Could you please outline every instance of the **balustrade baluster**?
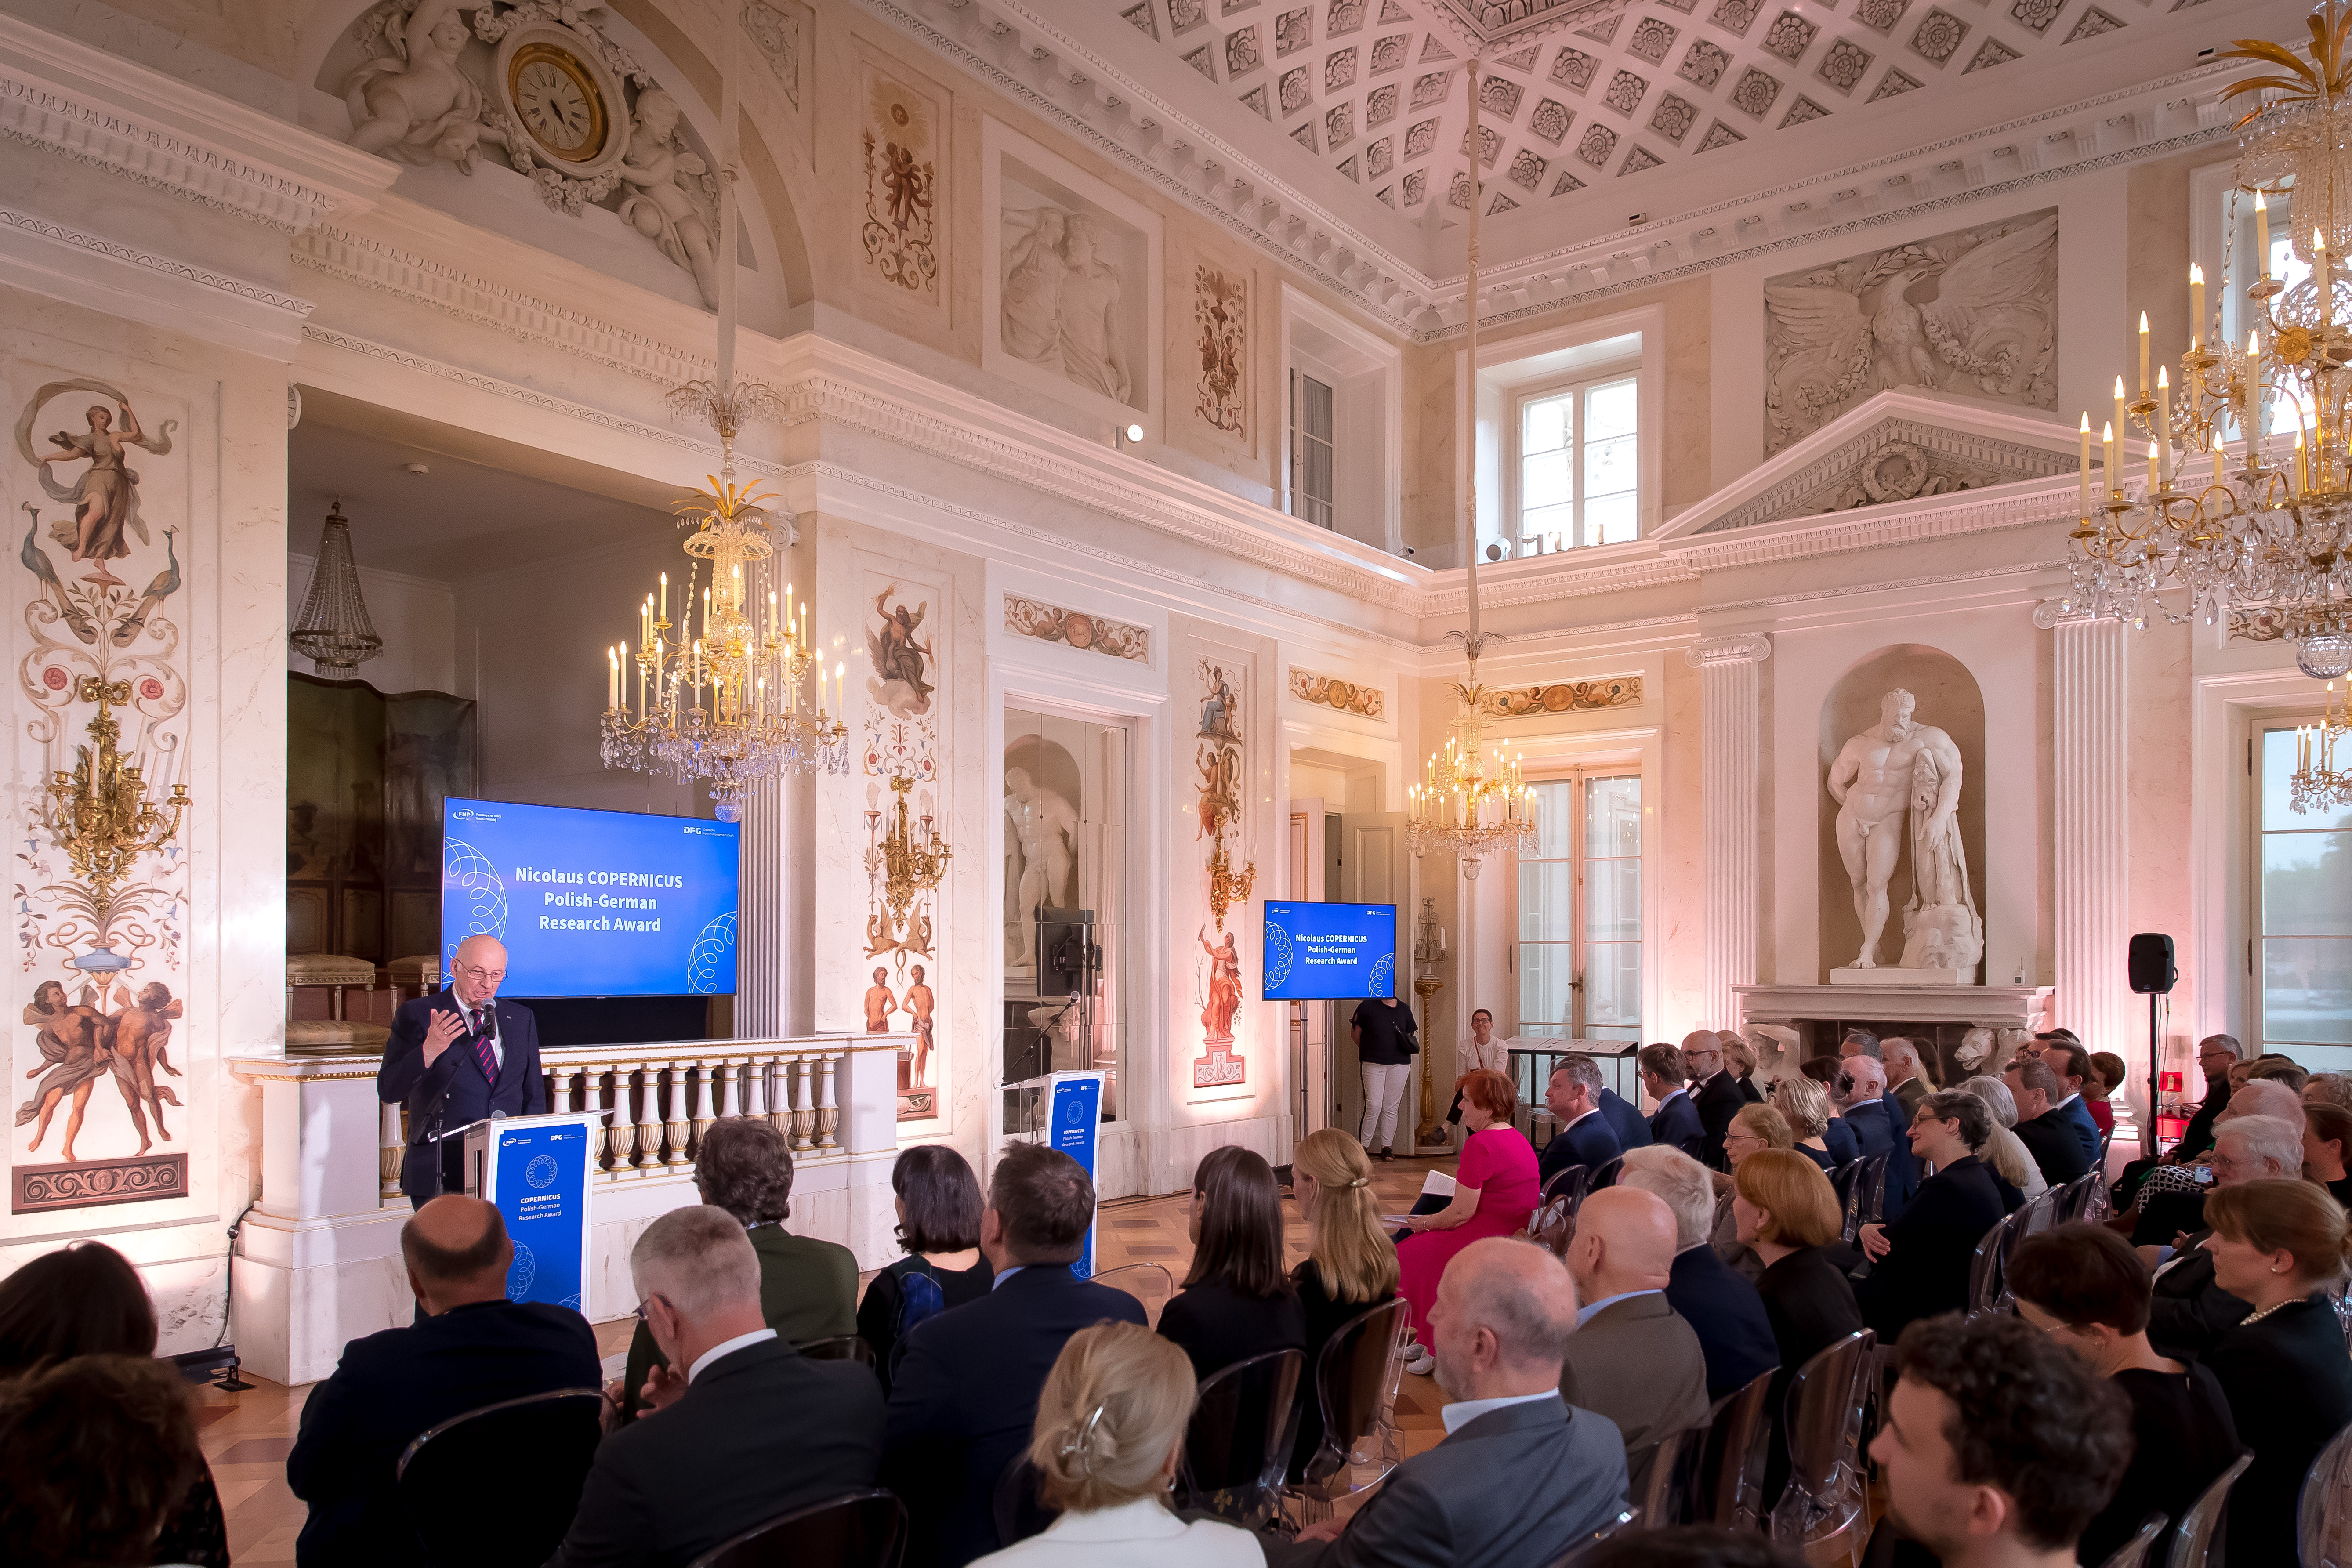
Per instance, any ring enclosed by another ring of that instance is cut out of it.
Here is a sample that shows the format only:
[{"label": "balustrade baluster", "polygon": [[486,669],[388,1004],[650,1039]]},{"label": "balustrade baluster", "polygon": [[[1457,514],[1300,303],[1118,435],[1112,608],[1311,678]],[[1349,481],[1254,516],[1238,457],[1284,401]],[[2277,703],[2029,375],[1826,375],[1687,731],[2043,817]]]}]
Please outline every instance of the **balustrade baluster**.
[{"label": "balustrade baluster", "polygon": [[660,1117],[658,1068],[654,1063],[636,1064],[634,1074],[640,1081],[634,1131],[636,1158],[633,1164],[639,1174],[646,1174],[657,1166],[662,1135]]},{"label": "balustrade baluster", "polygon": [[835,1150],[839,1147],[835,1137],[839,1123],[838,1077],[844,1058],[838,1053],[823,1057],[819,1064],[819,1095],[816,1117],[816,1146],[820,1151]]},{"label": "balustrade baluster", "polygon": [[[603,1065],[592,1063],[583,1066],[581,1095],[583,1110],[612,1110],[616,1089],[606,1088],[603,1080],[604,1073],[612,1069]],[[614,1163],[614,1117],[607,1115],[591,1137],[592,1167],[611,1180],[611,1167]],[[599,1100],[603,1101],[600,1106],[593,1102]]]},{"label": "balustrade baluster", "polygon": [[764,1061],[761,1069],[763,1088],[762,1110],[769,1122],[790,1142],[791,1127],[787,1058],[781,1053],[774,1053]]},{"label": "balustrade baluster", "polygon": [[796,1152],[812,1148],[814,1122],[814,1085],[812,1061],[807,1057],[796,1056],[792,1060],[793,1070],[791,1097],[792,1144]]},{"label": "balustrade baluster", "polygon": [[713,1121],[723,1120],[740,1114],[740,1099],[739,1084],[739,1064],[732,1058],[724,1058],[711,1069],[714,1076],[715,1095],[712,1104]]},{"label": "balustrade baluster", "polygon": [[380,1119],[380,1206],[387,1206],[401,1197],[400,1182],[405,1149],[404,1107],[399,1101],[382,1105]]},{"label": "balustrade baluster", "polygon": [[691,1065],[698,1082],[698,1090],[692,1124],[692,1157],[698,1161],[703,1141],[719,1109],[714,1102],[717,1085],[715,1069],[709,1061],[698,1061]]},{"label": "balustrade baluster", "polygon": [[688,1064],[672,1062],[663,1069],[669,1082],[669,1097],[662,1130],[666,1136],[659,1163],[664,1171],[675,1169],[688,1158],[687,1142],[691,1124],[687,1097],[688,1090]]}]

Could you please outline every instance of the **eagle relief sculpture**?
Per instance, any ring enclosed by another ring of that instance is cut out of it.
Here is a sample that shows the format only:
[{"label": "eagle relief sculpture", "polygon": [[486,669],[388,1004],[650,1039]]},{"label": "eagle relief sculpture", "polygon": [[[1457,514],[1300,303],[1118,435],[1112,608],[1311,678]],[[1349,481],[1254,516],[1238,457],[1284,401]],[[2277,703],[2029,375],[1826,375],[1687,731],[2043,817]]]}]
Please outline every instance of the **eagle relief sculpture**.
[{"label": "eagle relief sculpture", "polygon": [[1947,392],[2029,407],[2055,407],[2057,212],[2053,209],[1844,259],[1828,267],[1767,279],[1767,453],[1778,451],[1826,425],[1878,392],[1895,387]]}]

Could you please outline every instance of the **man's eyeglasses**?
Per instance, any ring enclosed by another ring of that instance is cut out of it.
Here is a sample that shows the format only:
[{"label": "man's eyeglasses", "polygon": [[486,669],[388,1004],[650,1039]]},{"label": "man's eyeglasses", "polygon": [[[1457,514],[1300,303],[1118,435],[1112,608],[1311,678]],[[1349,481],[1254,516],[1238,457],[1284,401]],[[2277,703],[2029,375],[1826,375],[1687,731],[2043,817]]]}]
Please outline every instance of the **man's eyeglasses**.
[{"label": "man's eyeglasses", "polygon": [[505,969],[489,969],[479,966],[459,966],[455,973],[472,980],[481,982],[502,980],[507,973]]}]

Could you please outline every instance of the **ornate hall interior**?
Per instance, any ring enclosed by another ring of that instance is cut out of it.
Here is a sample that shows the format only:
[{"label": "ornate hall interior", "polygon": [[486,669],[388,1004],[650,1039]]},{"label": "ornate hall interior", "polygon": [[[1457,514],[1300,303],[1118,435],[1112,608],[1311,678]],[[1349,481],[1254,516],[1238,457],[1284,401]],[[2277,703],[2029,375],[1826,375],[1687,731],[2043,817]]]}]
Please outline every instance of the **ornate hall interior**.
[{"label": "ornate hall interior", "polygon": [[[2129,1066],[2117,1110],[2136,1130],[2202,1095],[2193,1041],[2223,1031],[2317,1069],[2352,1067],[2352,772],[2339,773],[2352,566],[2287,578],[2255,558],[2303,497],[2352,529],[2344,410],[2305,440],[2295,301],[2331,295],[2333,239],[2241,130],[2231,40],[2301,37],[2302,0],[0,0],[0,377],[16,429],[5,502],[23,526],[9,626],[17,1027],[1,1272],[93,1237],[137,1265],[173,1353],[234,1342],[246,1374],[293,1388],[327,1375],[348,1340],[406,1321],[403,1110],[375,1087],[396,1008],[446,984],[463,935],[505,934],[508,998],[535,1011],[547,1103],[592,1129],[575,1306],[601,1326],[632,1315],[631,1244],[696,1194],[694,1152],[715,1119],[764,1115],[793,1141],[793,1228],[889,1264],[898,1152],[946,1142],[983,1175],[1008,1144],[1045,1137],[1064,1074],[1100,1085],[1093,1178],[1105,1202],[1181,1193],[1210,1150],[1240,1143],[1282,1169],[1305,1134],[1364,1117],[1351,1008],[1384,986],[1421,1020],[1395,1153],[1443,1160],[1474,1009],[1517,1052],[1525,1126],[1547,1051],[1598,1050],[1631,1096],[1633,1046],[1738,1029],[1777,1076],[1857,1024],[1932,1043],[1947,1079],[2019,1032],[2063,1028]],[[626,979],[561,936],[662,924],[631,869],[552,872],[481,840],[541,811],[551,858],[661,826],[722,857],[723,903],[668,916],[664,978]],[[1363,937],[1299,934],[1352,907],[1374,934],[1344,996],[1311,971]],[[2139,935],[2170,939],[2170,990],[2134,986]]]}]

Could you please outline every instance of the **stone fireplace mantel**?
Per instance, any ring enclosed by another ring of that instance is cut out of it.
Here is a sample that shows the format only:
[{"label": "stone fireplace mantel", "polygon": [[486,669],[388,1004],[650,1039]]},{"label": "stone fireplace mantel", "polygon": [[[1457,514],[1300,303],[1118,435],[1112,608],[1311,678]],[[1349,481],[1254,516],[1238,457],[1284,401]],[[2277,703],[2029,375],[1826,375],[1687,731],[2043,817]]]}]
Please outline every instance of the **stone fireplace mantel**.
[{"label": "stone fireplace mantel", "polygon": [[1734,986],[1744,1023],[1794,1025],[1801,1021],[1897,1020],[1925,1024],[1956,1024],[1969,1027],[2040,1029],[2056,989],[2052,986],[1744,984]]}]

